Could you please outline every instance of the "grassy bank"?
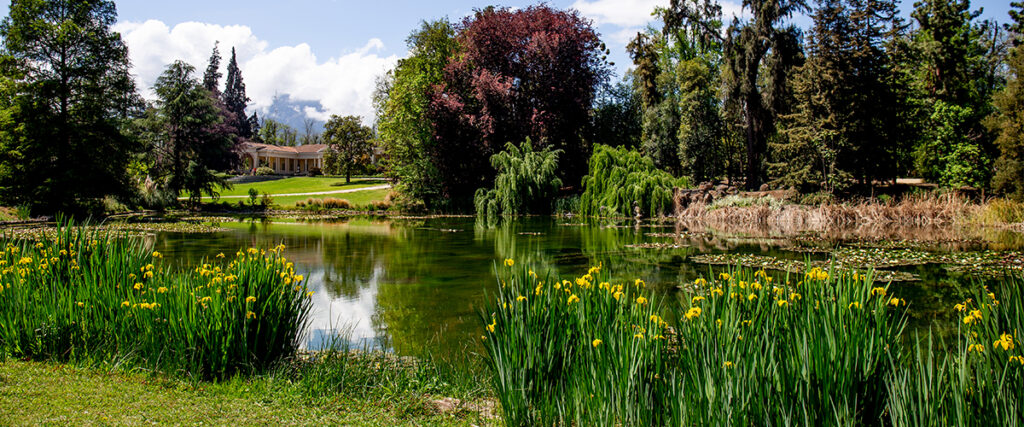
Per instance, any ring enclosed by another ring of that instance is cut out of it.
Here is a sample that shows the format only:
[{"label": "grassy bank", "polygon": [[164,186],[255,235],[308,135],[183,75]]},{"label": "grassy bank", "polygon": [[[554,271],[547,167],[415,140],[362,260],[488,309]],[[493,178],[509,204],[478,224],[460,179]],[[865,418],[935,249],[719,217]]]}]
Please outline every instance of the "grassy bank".
[{"label": "grassy bank", "polygon": [[[949,310],[958,310],[962,323],[954,342],[942,344],[903,335],[907,307],[894,288],[874,282],[870,274],[812,269],[801,275],[772,276],[760,270],[739,269],[696,280],[679,301],[657,301],[641,282],[610,285],[597,267],[582,277],[565,280],[535,273],[508,260],[499,270],[500,291],[484,317],[484,342],[495,392],[507,425],[575,424],[580,425],[841,425],[866,424],[917,425],[1004,425],[1024,418],[1024,363],[1019,334],[1024,306],[1019,281],[992,292],[985,292]],[[661,316],[677,320],[672,327]]]},{"label": "grassy bank", "polygon": [[387,182],[379,180],[353,179],[351,183],[346,183],[344,178],[330,177],[292,177],[276,180],[239,184],[235,184],[229,189],[222,189],[218,190],[221,196],[248,196],[250,189],[255,189],[261,194],[265,193],[273,195],[278,194],[321,192],[354,189],[371,186],[380,185]]},{"label": "grassy bank", "polygon": [[53,236],[43,233],[37,241],[21,239],[6,242],[0,257],[0,356],[59,361],[107,361],[199,377],[220,377],[241,371],[260,370],[293,354],[311,304],[301,276],[282,255],[283,246],[268,251],[252,248],[229,255],[223,254],[191,270],[174,270],[161,265],[161,253],[148,251],[141,239],[115,238],[101,232],[61,225]]},{"label": "grassy bank", "polygon": [[[358,425],[374,426],[419,425],[459,426],[494,424],[493,420],[481,414],[479,392],[446,381],[445,373],[426,366],[416,368],[381,355],[367,354],[350,356],[343,370],[338,362],[275,370],[266,374],[235,377],[216,382],[200,382],[142,373],[71,365],[10,360],[0,364],[0,408],[4,425],[59,424],[63,425],[188,424],[237,425]],[[446,397],[457,397],[468,405],[447,406],[435,403]]]}]

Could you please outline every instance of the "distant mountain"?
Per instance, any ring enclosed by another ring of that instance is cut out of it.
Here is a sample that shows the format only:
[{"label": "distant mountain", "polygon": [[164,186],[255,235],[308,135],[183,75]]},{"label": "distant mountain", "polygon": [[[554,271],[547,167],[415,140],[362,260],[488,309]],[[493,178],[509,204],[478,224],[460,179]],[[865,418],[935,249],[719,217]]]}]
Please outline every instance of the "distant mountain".
[{"label": "distant mountain", "polygon": [[[292,100],[289,94],[279,94],[274,97],[272,105],[265,111],[259,111],[258,114],[261,119],[269,118],[285,124],[291,127],[301,135],[305,133],[305,119],[313,119],[306,113],[309,111],[325,114],[327,112],[318,101],[312,101]],[[317,133],[323,133],[325,122],[314,119],[314,131]]]}]

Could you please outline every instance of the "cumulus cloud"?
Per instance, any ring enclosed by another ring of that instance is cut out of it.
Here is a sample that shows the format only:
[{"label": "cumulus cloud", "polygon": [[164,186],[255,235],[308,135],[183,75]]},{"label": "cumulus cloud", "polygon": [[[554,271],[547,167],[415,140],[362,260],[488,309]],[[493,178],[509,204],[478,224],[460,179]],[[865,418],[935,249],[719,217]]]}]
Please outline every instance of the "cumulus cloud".
[{"label": "cumulus cloud", "polygon": [[265,111],[272,103],[276,94],[288,94],[294,100],[319,102],[324,108],[323,112],[308,107],[306,113],[315,113],[312,118],[323,119],[331,114],[363,116],[367,122],[373,118],[372,96],[377,76],[394,66],[398,59],[396,55],[380,56],[384,46],[381,40],[372,38],[359,48],[322,61],[315,56],[308,44],[270,48],[269,43],[260,39],[246,26],[224,26],[194,22],[179,23],[172,28],[159,20],[149,20],[141,23],[129,22],[117,24],[114,29],[120,32],[128,47],[137,82],[144,96],[153,99],[152,85],[168,63],[181,59],[195,66],[200,74],[204,71],[215,41],[220,41],[220,48],[223,58],[222,67],[226,68],[231,48],[235,47],[248,95],[251,99],[250,110]]}]

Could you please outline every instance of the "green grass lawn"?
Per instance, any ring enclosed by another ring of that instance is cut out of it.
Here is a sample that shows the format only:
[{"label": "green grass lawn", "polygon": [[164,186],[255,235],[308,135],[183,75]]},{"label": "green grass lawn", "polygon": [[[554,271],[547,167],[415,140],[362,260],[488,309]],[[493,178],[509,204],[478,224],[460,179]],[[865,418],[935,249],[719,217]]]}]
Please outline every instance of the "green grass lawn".
[{"label": "green grass lawn", "polygon": [[115,373],[66,365],[9,360],[0,364],[0,425],[136,425],[141,424],[208,425],[353,425],[382,426],[405,425],[477,425],[494,423],[470,413],[441,414],[432,408],[426,397],[409,394],[386,399],[378,397],[348,398],[340,395],[316,400],[303,399],[297,387],[287,382],[263,377],[231,380],[219,383],[193,382],[161,378],[150,375]]},{"label": "green grass lawn", "polygon": [[221,196],[247,196],[250,188],[254,188],[261,193],[278,194],[318,192],[350,189],[387,184],[387,181],[377,180],[353,179],[350,184],[345,184],[345,178],[313,177],[292,177],[278,180],[234,185],[229,189],[221,191]]},{"label": "green grass lawn", "polygon": [[310,198],[324,199],[329,197],[332,198],[345,199],[352,203],[354,207],[366,206],[369,202],[383,200],[391,190],[385,189],[383,190],[371,190],[354,192],[350,193],[305,196],[273,197],[273,203],[279,207],[287,209],[295,207],[295,203],[299,201],[304,201]]}]

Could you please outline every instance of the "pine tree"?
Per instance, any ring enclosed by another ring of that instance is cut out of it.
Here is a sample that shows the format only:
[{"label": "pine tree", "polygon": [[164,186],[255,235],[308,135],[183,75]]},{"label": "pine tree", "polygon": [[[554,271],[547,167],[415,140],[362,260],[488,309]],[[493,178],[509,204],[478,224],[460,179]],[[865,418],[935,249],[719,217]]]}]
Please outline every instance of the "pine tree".
[{"label": "pine tree", "polygon": [[228,111],[234,114],[234,118],[230,124],[236,129],[235,134],[241,138],[251,138],[253,135],[251,127],[245,110],[250,100],[246,94],[246,89],[242,77],[241,72],[238,66],[235,48],[232,48],[231,57],[227,69],[227,77],[224,91],[222,97],[224,103]]},{"label": "pine tree", "polygon": [[216,95],[220,93],[219,86],[221,77],[220,66],[221,56],[219,52],[219,40],[213,48],[203,79],[203,85],[207,91]]}]

